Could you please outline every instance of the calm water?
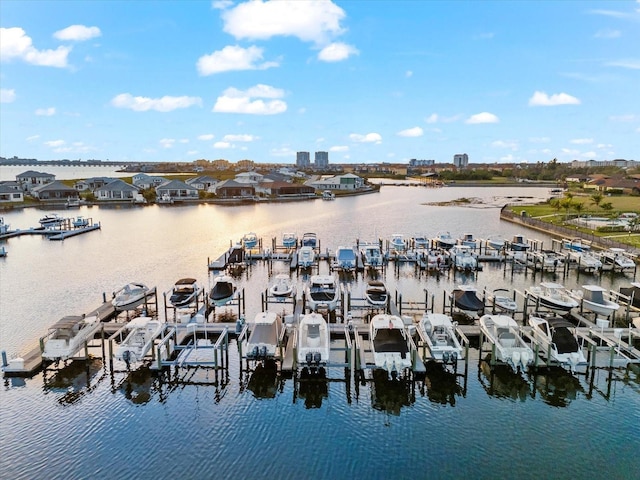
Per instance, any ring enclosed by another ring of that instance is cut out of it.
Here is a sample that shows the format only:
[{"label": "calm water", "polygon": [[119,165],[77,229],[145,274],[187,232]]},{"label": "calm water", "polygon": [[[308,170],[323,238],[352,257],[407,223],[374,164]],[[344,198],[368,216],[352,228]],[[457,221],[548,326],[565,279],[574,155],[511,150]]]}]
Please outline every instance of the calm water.
[{"label": "calm water", "polygon": [[[424,382],[392,383],[369,374],[366,383],[355,383],[341,368],[329,371],[330,382],[302,383],[276,376],[270,369],[242,372],[232,343],[228,373],[216,373],[202,369],[153,376],[147,371],[109,373],[100,360],[78,362],[60,371],[49,370],[30,379],[5,379],[0,396],[0,471],[3,478],[450,478],[591,478],[597,473],[613,478],[631,478],[639,469],[640,384],[637,373],[599,369],[591,376],[557,373],[519,376],[498,368],[492,376],[473,348],[466,378],[430,369]],[[545,196],[548,189],[499,189],[383,187],[380,193],[336,200],[225,207],[216,205],[131,208],[86,208],[58,212],[66,216],[84,215],[102,223],[102,230],[59,242],[27,236],[7,241],[8,258],[0,259],[0,348],[12,356],[35,342],[61,316],[89,312],[114,291],[129,281],[140,281],[166,292],[178,278],[190,276],[209,286],[207,264],[246,232],[253,231],[267,244],[284,232],[317,232],[324,250],[361,240],[389,239],[393,233],[434,235],[445,228],[456,236],[469,231],[482,238],[498,232],[508,238],[523,229],[499,220],[498,208],[432,207],[423,203],[478,196],[497,206],[506,196]],[[458,283],[472,283],[481,288],[513,287],[523,289],[543,278],[488,265],[476,275],[424,275],[407,266],[386,271],[388,286],[408,300],[423,301],[425,289],[435,297],[436,310],[441,309],[443,293]],[[236,279],[246,292],[248,318],[260,310],[260,296],[275,274],[288,271],[288,265],[276,262],[271,271],[263,264],[254,264]],[[610,288],[628,284],[630,277],[605,275],[601,278],[574,274],[559,280],[569,287],[597,281]],[[35,226],[43,211],[28,209],[4,214],[5,221],[17,229]],[[361,274],[343,283],[356,294],[362,292],[366,279]],[[550,238],[534,232],[526,232],[549,245]],[[305,277],[295,277],[301,286]]]},{"label": "calm water", "polygon": [[30,170],[51,174],[55,175],[57,180],[75,179],[80,179],[105,176],[114,178],[127,177],[132,175],[131,173],[121,172],[117,172],[122,167],[93,165],[89,166],[41,165],[2,165],[0,168],[0,181],[16,180],[16,176]]}]

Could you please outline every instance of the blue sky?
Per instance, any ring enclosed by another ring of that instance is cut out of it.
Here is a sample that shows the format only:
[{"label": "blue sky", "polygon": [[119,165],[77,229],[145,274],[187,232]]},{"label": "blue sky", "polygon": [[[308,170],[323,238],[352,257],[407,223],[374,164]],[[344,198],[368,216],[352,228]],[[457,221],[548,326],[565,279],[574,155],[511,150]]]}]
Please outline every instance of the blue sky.
[{"label": "blue sky", "polygon": [[192,161],[199,158],[295,163],[295,151],[328,151],[331,163],[403,163],[412,158],[451,162],[455,153],[468,153],[471,162],[527,162],[625,158],[640,160],[640,1],[282,1],[270,2],[184,1],[1,1],[0,6],[0,156],[46,159],[104,159],[130,161]]}]

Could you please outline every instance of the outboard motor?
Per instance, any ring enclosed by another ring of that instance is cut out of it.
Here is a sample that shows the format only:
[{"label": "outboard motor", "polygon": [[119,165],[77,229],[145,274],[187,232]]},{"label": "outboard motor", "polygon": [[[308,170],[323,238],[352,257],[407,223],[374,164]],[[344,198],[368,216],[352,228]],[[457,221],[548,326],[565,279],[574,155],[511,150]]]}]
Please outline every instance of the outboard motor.
[{"label": "outboard motor", "polygon": [[260,355],[262,358],[266,358],[267,354],[267,348],[266,346],[262,346],[260,349]]},{"label": "outboard motor", "polygon": [[451,363],[453,364],[457,363],[458,358],[457,357],[457,352],[452,352],[451,355]]},{"label": "outboard motor", "polygon": [[307,365],[311,365],[311,364],[313,360],[313,355],[311,352],[307,352],[305,356],[305,358]]},{"label": "outboard motor", "polygon": [[260,347],[256,346],[252,349],[251,356],[252,358],[256,358],[258,357],[259,349],[259,348]]},{"label": "outboard motor", "polygon": [[444,351],[442,355],[443,361],[445,364],[449,363],[450,359],[450,355],[448,351]]},{"label": "outboard motor", "polygon": [[319,352],[315,352],[313,356],[313,359],[315,363],[319,365],[319,364],[321,360],[321,353]]}]

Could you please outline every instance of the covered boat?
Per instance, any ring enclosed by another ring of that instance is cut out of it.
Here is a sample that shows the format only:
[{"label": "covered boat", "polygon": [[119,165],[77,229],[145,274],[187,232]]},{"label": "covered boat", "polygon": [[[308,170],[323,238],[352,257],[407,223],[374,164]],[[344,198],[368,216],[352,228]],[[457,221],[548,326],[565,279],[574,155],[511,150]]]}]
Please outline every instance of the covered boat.
[{"label": "covered boat", "polygon": [[460,285],[454,289],[452,293],[454,306],[470,317],[476,318],[484,312],[485,305],[483,301],[478,297],[476,288],[468,285]]},{"label": "covered boat", "polygon": [[180,308],[187,307],[196,301],[198,295],[200,290],[197,284],[196,278],[182,278],[177,281],[172,289],[169,301],[172,306],[176,308]]},{"label": "covered boat", "polygon": [[298,325],[297,348],[297,360],[299,365],[305,365],[313,370],[329,362],[330,350],[330,334],[327,322],[323,316],[315,311],[302,316]]},{"label": "covered boat", "polygon": [[232,278],[228,275],[220,275],[214,278],[214,282],[209,294],[209,299],[212,305],[219,307],[229,303],[236,296],[236,287]]},{"label": "covered boat", "polygon": [[624,295],[628,297],[630,305],[636,308],[640,309],[640,282],[631,282],[629,287],[620,287],[619,292]]},{"label": "covered boat", "polygon": [[548,352],[552,359],[564,366],[570,368],[572,372],[578,365],[587,365],[587,361],[582,348],[575,333],[575,326],[563,318],[559,317],[553,317],[547,318],[536,316],[530,316],[528,322],[531,327],[533,335],[543,348],[543,353]]}]

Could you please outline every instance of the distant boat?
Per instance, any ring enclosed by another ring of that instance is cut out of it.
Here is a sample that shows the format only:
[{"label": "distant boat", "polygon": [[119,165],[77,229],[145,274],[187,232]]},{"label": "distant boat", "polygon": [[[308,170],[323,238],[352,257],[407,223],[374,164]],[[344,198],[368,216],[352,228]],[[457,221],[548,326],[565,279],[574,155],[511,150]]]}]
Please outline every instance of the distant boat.
[{"label": "distant boat", "polygon": [[368,282],[365,293],[365,297],[369,305],[376,307],[386,307],[389,297],[389,293],[384,282],[377,280],[372,280]]},{"label": "distant boat", "polygon": [[322,199],[325,200],[335,200],[335,193],[330,190],[325,190],[324,192],[323,190]]},{"label": "distant boat", "polygon": [[370,335],[375,367],[386,371],[391,378],[401,377],[406,369],[412,366],[408,337],[403,320],[399,316],[384,314],[379,314],[374,316],[370,322]]},{"label": "distant boat", "polygon": [[50,360],[66,360],[74,356],[87,342],[91,340],[102,324],[97,316],[66,316],[51,326],[44,344],[44,349],[42,353],[42,358]]},{"label": "distant boat", "polygon": [[442,231],[437,234],[435,238],[436,246],[443,249],[448,250],[453,247],[456,243],[456,241],[451,235],[448,231]]},{"label": "distant boat", "polygon": [[308,368],[315,369],[322,365],[326,365],[329,361],[330,353],[330,334],[327,322],[323,316],[315,311],[302,316],[298,327],[297,348],[298,356],[297,360],[299,365],[306,365]]},{"label": "distant boat", "polygon": [[251,249],[256,247],[258,243],[258,238],[256,234],[252,232],[251,232],[244,235],[242,241],[243,246],[247,249]]},{"label": "distant boat", "polygon": [[227,275],[220,275],[215,278],[209,294],[209,298],[212,304],[217,307],[223,306],[235,298],[236,294],[236,287],[231,276]]},{"label": "distant boat", "polygon": [[499,288],[495,289],[487,295],[487,300],[494,308],[500,312],[505,312],[511,314],[517,311],[517,303],[510,294],[508,289]]},{"label": "distant boat", "polygon": [[127,284],[113,294],[113,298],[112,303],[115,309],[119,311],[126,311],[134,309],[143,303],[150,295],[150,290],[145,284],[132,282]]},{"label": "distant boat", "polygon": [[458,240],[458,244],[461,245],[467,246],[473,249],[477,249],[479,246],[479,242],[474,236],[472,233],[464,233]]},{"label": "distant boat", "polygon": [[600,252],[600,258],[604,266],[605,265],[611,265],[615,269],[620,269],[621,271],[628,270],[633,270],[636,268],[636,264],[626,251],[625,249],[621,248],[612,247],[607,250]]},{"label": "distant boat", "polygon": [[299,250],[297,254],[298,264],[300,268],[308,268],[314,265],[315,261],[315,250],[310,246],[302,246]]},{"label": "distant boat", "polygon": [[0,249],[0,257],[6,257],[8,253],[4,246],[1,246]]},{"label": "distant boat", "polygon": [[79,228],[85,227],[89,225],[89,220],[86,218],[82,216],[77,216],[73,221],[72,223],[74,227]]},{"label": "distant boat", "polygon": [[81,203],[80,198],[76,197],[69,197],[66,202],[66,207],[68,208],[79,207]]},{"label": "distant boat", "polygon": [[406,245],[403,234],[393,234],[390,243],[391,249],[397,252],[402,252],[406,249]]},{"label": "distant boat", "polygon": [[277,274],[276,277],[275,282],[269,289],[270,294],[275,297],[288,297],[293,295],[295,290],[294,286],[289,276],[285,274]]},{"label": "distant boat", "polygon": [[583,285],[581,290],[575,290],[571,292],[572,296],[578,301],[581,302],[583,308],[599,315],[606,317],[608,317],[619,309],[620,305],[606,298],[605,297],[606,289],[598,285]]},{"label": "distant boat", "polygon": [[573,251],[580,252],[584,252],[590,250],[591,248],[590,242],[586,242],[580,238],[576,238],[572,239],[563,239],[563,247],[568,250]]},{"label": "distant boat", "polygon": [[510,249],[513,251],[525,251],[529,249],[530,247],[526,239],[523,235],[514,235],[509,245],[510,245]]},{"label": "distant boat", "polygon": [[317,237],[315,233],[309,232],[303,234],[301,244],[303,246],[308,246],[314,249],[318,247]]},{"label": "distant boat", "polygon": [[414,237],[414,244],[416,249],[427,249],[429,246],[429,240],[427,236],[425,235],[419,235]]},{"label": "distant boat", "polygon": [[335,258],[335,268],[345,271],[351,271],[355,270],[357,264],[357,260],[355,251],[353,247],[339,246],[336,251]]},{"label": "distant boat", "polygon": [[292,248],[296,246],[297,244],[297,237],[295,233],[294,233],[286,232],[288,233],[283,233],[282,238],[282,243],[284,247],[288,248]]},{"label": "distant boat", "polygon": [[595,256],[591,251],[587,250],[569,250],[567,253],[567,257],[568,261],[573,262],[577,264],[579,269],[589,272],[597,272],[601,270],[603,265],[602,261]]},{"label": "distant boat", "polygon": [[2,235],[8,233],[10,228],[10,225],[6,223],[3,217],[0,217],[0,235]]},{"label": "distant boat", "polygon": [[195,279],[191,278],[182,278],[175,283],[169,301],[174,307],[179,308],[187,307],[196,301],[198,295],[200,290]]},{"label": "distant boat", "polygon": [[473,271],[478,269],[478,265],[477,258],[471,246],[460,244],[459,245],[455,245],[449,250],[449,254],[453,260],[453,263],[456,269],[462,271]]},{"label": "distant boat", "polygon": [[64,221],[63,217],[56,213],[49,213],[40,218],[39,222],[41,226],[45,228],[49,228],[61,225]]},{"label": "distant boat", "polygon": [[501,251],[504,250],[506,243],[507,243],[505,239],[499,236],[490,236],[487,240],[487,246],[495,250]]},{"label": "distant boat", "polygon": [[380,247],[378,243],[373,243],[371,244],[360,244],[360,248],[361,256],[363,260],[364,266],[372,268],[382,267],[384,257],[383,256]]},{"label": "distant boat", "polygon": [[276,313],[267,311],[256,314],[254,320],[250,326],[250,334],[247,343],[247,358],[254,360],[264,360],[276,357],[282,325],[280,318]]}]

